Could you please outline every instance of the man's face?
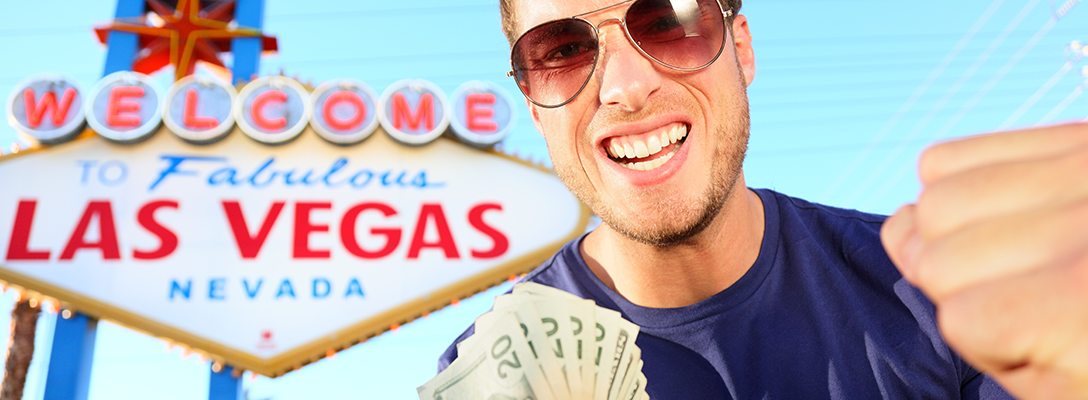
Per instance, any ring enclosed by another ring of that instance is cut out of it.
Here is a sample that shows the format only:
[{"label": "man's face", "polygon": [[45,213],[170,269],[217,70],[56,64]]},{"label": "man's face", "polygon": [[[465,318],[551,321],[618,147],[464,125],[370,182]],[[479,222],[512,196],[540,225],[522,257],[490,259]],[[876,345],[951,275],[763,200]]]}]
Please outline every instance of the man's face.
[{"label": "man's face", "polygon": [[[608,22],[600,27],[600,53],[593,76],[580,94],[568,104],[552,109],[530,106],[535,125],[544,135],[558,177],[610,227],[637,241],[662,246],[680,243],[703,230],[717,215],[741,173],[749,126],[746,87],[756,71],[745,16],[737,16],[721,57],[709,67],[696,72],[679,72],[651,61],[632,46],[618,23]],[[567,17],[613,4],[615,0],[518,0],[513,7],[518,35],[541,23]],[[609,18],[622,18],[627,5],[584,17],[594,24]]]}]

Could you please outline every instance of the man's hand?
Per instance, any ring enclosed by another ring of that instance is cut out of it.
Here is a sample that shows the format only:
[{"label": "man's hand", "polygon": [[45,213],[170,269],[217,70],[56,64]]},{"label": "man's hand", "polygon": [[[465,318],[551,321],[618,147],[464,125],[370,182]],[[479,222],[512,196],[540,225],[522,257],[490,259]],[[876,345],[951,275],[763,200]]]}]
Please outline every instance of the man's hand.
[{"label": "man's hand", "polygon": [[881,237],[890,256],[908,281],[923,290],[937,306],[939,326],[949,345],[973,365],[992,376],[1012,394],[1025,399],[1088,399],[1088,124],[1082,123],[979,136],[940,144],[925,151],[918,166],[923,188],[917,204],[904,206],[884,224]]}]

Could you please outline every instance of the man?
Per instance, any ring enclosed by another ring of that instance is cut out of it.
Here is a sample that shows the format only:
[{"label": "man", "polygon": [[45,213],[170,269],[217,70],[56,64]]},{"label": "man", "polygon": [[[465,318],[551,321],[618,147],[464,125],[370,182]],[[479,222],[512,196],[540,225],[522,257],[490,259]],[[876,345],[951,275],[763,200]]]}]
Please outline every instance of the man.
[{"label": "man", "polygon": [[[558,177],[604,221],[600,227],[572,242],[526,278],[595,300],[642,327],[639,339],[651,398],[1009,398],[995,380],[1018,397],[1047,399],[1088,397],[1088,295],[1077,289],[1088,285],[1088,233],[1087,180],[1078,172],[1088,166],[1088,127],[1073,125],[979,137],[940,145],[926,152],[919,167],[925,187],[917,205],[906,206],[890,218],[817,205],[766,190],[746,189],[742,167],[749,129],[746,90],[757,72],[748,24],[739,0],[636,0],[613,4],[613,0],[502,0],[503,28],[512,45],[513,74],[527,98],[535,126],[545,137]],[[452,345],[439,361],[442,369],[457,357]]]}]

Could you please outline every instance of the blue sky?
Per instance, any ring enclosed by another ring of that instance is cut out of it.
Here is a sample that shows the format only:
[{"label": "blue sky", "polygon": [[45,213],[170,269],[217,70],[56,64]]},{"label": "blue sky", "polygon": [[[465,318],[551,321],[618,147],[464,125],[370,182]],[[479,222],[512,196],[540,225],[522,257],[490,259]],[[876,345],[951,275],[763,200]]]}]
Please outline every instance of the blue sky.
[{"label": "blue sky", "polygon": [[[838,206],[888,214],[915,197],[919,188],[913,169],[918,152],[932,141],[976,133],[1088,118],[1088,95],[1075,97],[1077,85],[1084,85],[1087,60],[1067,65],[1065,49],[1074,39],[1088,42],[1088,5],[1072,0],[873,1],[851,0],[749,0],[741,12],[749,16],[759,70],[749,92],[752,117],[752,138],[745,169],[748,184]],[[508,70],[507,45],[499,29],[497,6],[492,0],[309,1],[267,0],[265,31],[279,38],[280,54],[262,59],[262,74],[283,73],[316,83],[340,77],[360,79],[379,92],[392,82],[406,78],[430,79],[448,93],[466,80],[481,79],[500,83],[516,96],[517,88],[503,74]],[[414,388],[434,375],[436,356],[479,314],[487,310],[500,287],[348,350],[278,379],[244,379],[252,398],[299,399],[324,398],[416,399]],[[21,79],[40,72],[68,73],[88,89],[101,76],[104,54],[90,28],[112,18],[113,0],[0,0],[0,94],[7,95]],[[164,349],[163,342],[106,322],[100,324],[91,389],[91,399],[155,398],[160,399],[205,399],[208,364]],[[530,159],[546,159],[544,142],[524,116],[503,147]],[[27,392],[27,399],[41,398],[39,356]],[[0,148],[5,153],[18,138],[10,126],[0,126]],[[1074,7],[1058,20],[1053,12],[1068,2]],[[0,296],[0,311],[9,309],[11,294]],[[0,326],[7,326],[7,313],[0,313]],[[52,327],[46,317],[41,329]]]}]

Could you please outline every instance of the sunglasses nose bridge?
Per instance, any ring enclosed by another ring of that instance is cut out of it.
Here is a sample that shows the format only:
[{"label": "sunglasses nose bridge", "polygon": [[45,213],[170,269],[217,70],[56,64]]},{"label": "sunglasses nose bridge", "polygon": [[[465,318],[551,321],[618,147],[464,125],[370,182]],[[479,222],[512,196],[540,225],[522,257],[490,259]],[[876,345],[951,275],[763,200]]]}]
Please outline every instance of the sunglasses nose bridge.
[{"label": "sunglasses nose bridge", "polygon": [[595,29],[599,32],[601,29],[601,27],[607,23],[613,22],[621,25],[622,26],[624,21],[620,18],[615,17],[611,18],[608,18],[600,21],[595,25]]},{"label": "sunglasses nose bridge", "polygon": [[[598,41],[604,41],[605,36],[601,34],[603,33],[602,26],[608,23],[615,23],[620,32],[620,35],[626,38],[627,40],[635,49],[644,54],[642,49],[640,49],[638,43],[633,40],[627,32],[626,23],[624,19],[617,17],[612,17],[600,21],[594,26],[595,32]],[[603,42],[598,49],[598,53],[603,52]]]}]

